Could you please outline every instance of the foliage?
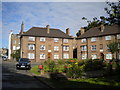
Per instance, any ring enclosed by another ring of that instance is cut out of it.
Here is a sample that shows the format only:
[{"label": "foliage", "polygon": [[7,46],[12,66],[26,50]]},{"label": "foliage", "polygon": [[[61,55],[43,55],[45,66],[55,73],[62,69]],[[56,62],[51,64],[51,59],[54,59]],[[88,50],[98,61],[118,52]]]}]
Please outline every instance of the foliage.
[{"label": "foliage", "polygon": [[79,78],[81,75],[81,70],[77,63],[72,63],[70,67],[66,69],[68,70],[67,71],[66,75],[71,78]]},{"label": "foliage", "polygon": [[104,8],[104,9],[108,15],[108,17],[106,17],[106,22],[107,20],[108,24],[113,25],[111,24],[116,24],[120,25],[120,0],[117,0],[119,1],[115,3],[111,2],[106,2],[109,7]]},{"label": "foliage", "polygon": [[85,71],[90,71],[99,70],[103,69],[104,66],[103,61],[99,60],[93,60],[89,59],[91,60],[86,61],[83,69]]},{"label": "foliage", "polygon": [[49,61],[45,61],[44,66],[45,64],[44,68],[48,70],[46,71],[53,72],[54,71],[55,65],[55,61],[51,60],[47,60]]},{"label": "foliage", "polygon": [[10,55],[18,61],[20,57],[20,49],[18,50],[16,50],[15,53],[13,53]]},{"label": "foliage", "polygon": [[113,54],[118,51],[118,44],[120,44],[116,41],[112,41],[114,42],[111,42],[107,45],[109,49],[109,51]]},{"label": "foliage", "polygon": [[[90,29],[96,27],[97,27],[103,24],[104,25],[111,25],[115,24],[120,25],[120,0],[117,0],[119,1],[114,3],[112,2],[106,2],[106,4],[110,7],[105,7],[104,9],[105,11],[108,15],[108,17],[100,16],[99,19],[95,17],[91,20],[93,21],[86,19],[88,18],[84,17],[81,19],[87,21],[88,25],[82,28],[86,29],[85,30],[85,32]],[[78,37],[81,35],[80,30],[76,33],[77,38]]]}]

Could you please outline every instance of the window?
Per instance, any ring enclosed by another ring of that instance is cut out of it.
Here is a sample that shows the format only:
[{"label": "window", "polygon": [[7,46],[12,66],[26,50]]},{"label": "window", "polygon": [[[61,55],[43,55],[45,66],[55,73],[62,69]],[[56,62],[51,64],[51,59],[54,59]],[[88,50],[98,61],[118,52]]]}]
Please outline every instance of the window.
[{"label": "window", "polygon": [[40,45],[40,50],[45,50],[45,45]]},{"label": "window", "polygon": [[58,38],[54,38],[54,42],[59,42],[59,39]]},{"label": "window", "polygon": [[105,36],[105,40],[111,40],[111,36]]},{"label": "window", "polygon": [[44,37],[40,37],[40,41],[45,42],[45,38]]},{"label": "window", "polygon": [[95,42],[96,40],[96,38],[94,36],[92,39],[91,37],[91,42]]},{"label": "window", "polygon": [[35,45],[33,44],[29,44],[28,46],[28,50],[35,50]]},{"label": "window", "polygon": [[59,59],[59,55],[58,54],[54,54],[54,59]]},{"label": "window", "polygon": [[87,47],[88,46],[85,45],[81,46],[81,51],[87,51]]},{"label": "window", "polygon": [[54,51],[59,51],[59,46],[54,46]]},{"label": "window", "polygon": [[63,51],[69,51],[69,46],[63,46]]},{"label": "window", "polygon": [[45,59],[45,54],[40,54],[40,59]]},{"label": "window", "polygon": [[81,42],[84,43],[86,42],[86,39],[81,39]]},{"label": "window", "polygon": [[65,43],[68,43],[68,39],[63,39],[64,44]]},{"label": "window", "polygon": [[112,54],[106,54],[106,59],[112,59]]},{"label": "window", "polygon": [[117,39],[120,39],[120,34],[118,34],[117,37]]},{"label": "window", "polygon": [[93,54],[91,55],[92,59],[97,59],[97,55],[95,54]]},{"label": "window", "polygon": [[118,43],[118,49],[120,49],[120,43]]},{"label": "window", "polygon": [[19,46],[15,48],[18,49],[16,50],[20,49],[20,46]]},{"label": "window", "polygon": [[96,51],[96,45],[92,45],[91,48],[92,51]]},{"label": "window", "polygon": [[16,46],[13,46],[13,50],[16,50]]},{"label": "window", "polygon": [[28,53],[28,58],[30,59],[34,59],[35,57],[34,53]]},{"label": "window", "polygon": [[14,39],[13,44],[16,44],[16,40],[15,41]]},{"label": "window", "polygon": [[82,54],[82,59],[87,59],[87,54]]},{"label": "window", "polygon": [[35,37],[29,37],[29,41],[35,41]]},{"label": "window", "polygon": [[65,59],[69,59],[69,54],[65,53],[63,55],[64,60]]}]

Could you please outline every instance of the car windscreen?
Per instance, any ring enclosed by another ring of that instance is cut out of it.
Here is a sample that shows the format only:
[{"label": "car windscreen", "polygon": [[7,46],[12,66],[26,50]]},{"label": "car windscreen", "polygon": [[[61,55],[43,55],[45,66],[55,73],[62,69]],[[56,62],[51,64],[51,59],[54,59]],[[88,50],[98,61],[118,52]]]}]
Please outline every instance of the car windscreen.
[{"label": "car windscreen", "polygon": [[22,58],[18,61],[21,62],[29,62],[29,59],[25,58]]}]

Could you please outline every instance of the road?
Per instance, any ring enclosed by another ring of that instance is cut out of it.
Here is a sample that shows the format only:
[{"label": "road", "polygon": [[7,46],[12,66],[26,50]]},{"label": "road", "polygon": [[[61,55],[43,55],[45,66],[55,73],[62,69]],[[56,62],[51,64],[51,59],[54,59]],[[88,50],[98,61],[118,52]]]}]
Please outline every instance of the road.
[{"label": "road", "polygon": [[15,65],[15,63],[3,61],[2,64],[2,90],[10,90],[19,88],[20,89],[24,88],[25,89],[29,89],[33,88],[31,89],[42,88],[49,88],[48,86],[41,82],[37,80],[33,77],[29,71],[30,70],[16,70]]}]

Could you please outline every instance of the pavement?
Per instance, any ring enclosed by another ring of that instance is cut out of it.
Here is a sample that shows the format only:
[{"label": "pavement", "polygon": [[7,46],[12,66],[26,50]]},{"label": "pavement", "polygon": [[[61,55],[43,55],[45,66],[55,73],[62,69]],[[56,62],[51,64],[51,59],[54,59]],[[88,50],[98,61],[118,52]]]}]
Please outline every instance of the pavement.
[{"label": "pavement", "polygon": [[[16,70],[15,66],[16,64],[16,62],[3,61],[2,64],[2,90],[10,89],[8,90],[17,89],[31,89],[46,88],[50,88],[52,87],[48,87],[50,86],[46,84],[41,81],[36,79],[29,71],[30,70]],[[37,64],[33,64],[33,66],[35,65]]]}]

